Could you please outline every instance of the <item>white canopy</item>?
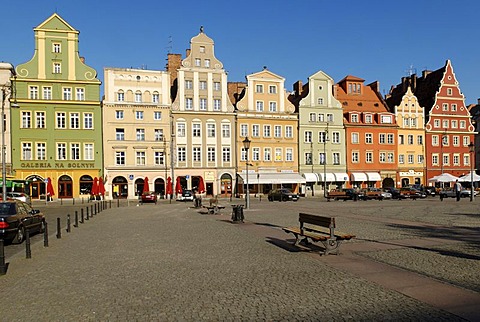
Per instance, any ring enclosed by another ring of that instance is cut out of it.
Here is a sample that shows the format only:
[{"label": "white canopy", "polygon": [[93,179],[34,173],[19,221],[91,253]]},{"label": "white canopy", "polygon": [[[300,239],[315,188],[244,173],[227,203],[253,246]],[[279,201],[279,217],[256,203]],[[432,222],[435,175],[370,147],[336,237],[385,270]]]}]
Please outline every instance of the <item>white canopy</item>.
[{"label": "white canopy", "polygon": [[436,176],[433,177],[428,180],[430,182],[453,182],[457,180],[459,180],[459,178],[448,173],[443,173],[443,174]]},{"label": "white canopy", "polygon": [[[472,172],[471,172],[459,177],[459,179],[458,180],[462,182],[471,182],[472,180]],[[480,181],[480,175],[477,175],[473,170],[473,181],[475,182]]]}]

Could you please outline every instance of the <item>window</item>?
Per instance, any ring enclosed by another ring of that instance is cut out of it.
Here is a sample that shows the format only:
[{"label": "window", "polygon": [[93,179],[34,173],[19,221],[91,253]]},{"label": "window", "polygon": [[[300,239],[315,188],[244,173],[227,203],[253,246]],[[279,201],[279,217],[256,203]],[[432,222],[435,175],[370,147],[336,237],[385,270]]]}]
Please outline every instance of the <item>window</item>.
[{"label": "window", "polygon": [[29,111],[22,111],[22,128],[31,128],[31,112]]},{"label": "window", "polygon": [[35,111],[36,124],[36,128],[44,128],[46,127],[45,118],[45,112],[41,111],[37,111],[36,113]]},{"label": "window", "polygon": [[61,53],[61,44],[59,43],[53,43],[52,46],[52,52],[55,53]]},{"label": "window", "polygon": [[359,133],[352,133],[351,136],[351,143],[356,144],[360,143],[359,142]]},{"label": "window", "polygon": [[120,91],[117,94],[117,101],[122,102],[126,99],[125,98],[124,92]]},{"label": "window", "polygon": [[143,120],[144,118],[144,112],[142,111],[135,111],[135,116],[136,120]]},{"label": "window", "polygon": [[307,143],[312,143],[312,132],[310,131],[305,131],[304,134],[304,142]]},{"label": "window", "polygon": [[432,164],[434,165],[438,165],[439,163],[439,158],[438,154],[432,154]]},{"label": "window", "polygon": [[93,113],[84,113],[84,129],[93,129]]},{"label": "window", "polygon": [[85,143],[84,146],[84,160],[94,160],[94,144],[92,143]]},{"label": "window", "polygon": [[288,125],[289,126],[285,126],[285,137],[288,138],[293,138],[293,127]]},{"label": "window", "polygon": [[373,152],[366,152],[365,158],[365,162],[368,163],[373,163]]},{"label": "window", "polygon": [[358,114],[352,114],[351,117],[351,122],[354,123],[358,123]]},{"label": "window", "polygon": [[36,160],[46,160],[46,143],[40,142],[38,143],[36,143]]},{"label": "window", "polygon": [[460,137],[458,136],[454,136],[452,137],[453,143],[453,145],[456,146],[460,146]]},{"label": "window", "polygon": [[438,146],[439,144],[439,136],[437,135],[432,135],[432,145],[434,146]]},{"label": "window", "polygon": [[309,116],[309,121],[312,122],[316,122],[316,113],[310,113]]},{"label": "window", "polygon": [[461,129],[465,129],[466,127],[466,121],[462,120],[461,122],[460,120],[460,127]]},{"label": "window", "polygon": [[450,156],[448,154],[444,154],[443,157],[443,164],[446,165],[450,165]]},{"label": "window", "polygon": [[29,86],[29,99],[39,99],[38,86]]},{"label": "window", "polygon": [[470,165],[470,155],[468,154],[464,154],[463,159],[464,165],[466,166]]},{"label": "window", "polygon": [[322,98],[318,98],[317,101],[318,106],[319,105],[323,105],[324,103],[324,99]]},{"label": "window", "polygon": [[252,161],[259,161],[260,159],[260,148],[256,147],[254,148],[252,148]]},{"label": "window", "polygon": [[76,88],[76,100],[79,101],[85,101],[85,92],[84,88]]},{"label": "window", "polygon": [[422,135],[418,135],[417,138],[417,144],[419,145],[423,145],[423,137]]},{"label": "window", "polygon": [[185,80],[185,88],[187,89],[191,89],[193,88],[193,84],[192,80]]},{"label": "window", "polygon": [[359,153],[355,151],[353,151],[351,155],[352,159],[351,158],[352,162],[353,163],[359,163]]},{"label": "window", "polygon": [[392,152],[388,152],[387,155],[387,159],[389,163],[393,163],[394,161],[394,153]]},{"label": "window", "polygon": [[145,129],[136,129],[136,140],[139,141],[145,141]]},{"label": "window", "polygon": [[197,58],[195,58],[195,66],[200,67],[201,65],[201,59]]},{"label": "window", "polygon": [[277,103],[275,102],[269,102],[269,111],[272,112],[276,112],[277,110]]},{"label": "window", "polygon": [[447,120],[443,120],[442,123],[443,124],[442,127],[446,129],[447,128],[449,127],[449,121]]},{"label": "window", "polygon": [[77,112],[73,113],[70,113],[70,128],[73,129],[79,129],[80,127],[80,114]]},{"label": "window", "polygon": [[146,155],[145,151],[136,151],[136,165],[141,165],[139,166],[146,165]]},{"label": "window", "polygon": [[384,163],[386,162],[386,153],[384,152],[380,152],[379,155],[379,162]]},{"label": "window", "polygon": [[275,151],[275,161],[282,161],[282,148],[276,148]]},{"label": "window", "polygon": [[322,165],[326,164],[326,157],[325,153],[321,152],[320,154],[319,152],[319,164]]},{"label": "window", "polygon": [[52,87],[43,87],[43,99],[46,100],[51,100],[52,98]]},{"label": "window", "polygon": [[200,46],[199,51],[200,49],[200,53],[205,53],[205,46]]},{"label": "window", "polygon": [[289,162],[293,161],[293,149],[291,148],[286,148],[285,153],[285,159],[288,163]]},{"label": "window", "polygon": [[155,165],[164,165],[165,163],[165,159],[164,152],[162,151],[155,151],[154,154],[154,161]]},{"label": "window", "polygon": [[404,156],[405,155],[401,154],[399,156],[399,164],[404,164],[405,160]]},{"label": "window", "polygon": [[59,129],[65,129],[66,127],[66,113],[64,112],[57,112],[56,115],[56,128]]},{"label": "window", "polygon": [[230,148],[228,147],[223,147],[222,150],[222,158],[223,162],[230,162]]},{"label": "window", "polygon": [[264,161],[271,161],[271,148],[264,148],[263,154],[264,158]]},{"label": "window", "polygon": [[252,137],[259,137],[260,135],[260,126],[256,124],[254,125],[252,125]]},{"label": "window", "polygon": [[161,120],[162,118],[162,112],[160,111],[154,111],[153,114],[153,119],[157,121]]},{"label": "window", "polygon": [[115,111],[115,116],[117,120],[123,120],[124,118],[124,111],[120,110],[116,110],[118,111]]},{"label": "window", "polygon": [[453,165],[458,166],[460,165],[460,155],[458,154],[454,154],[453,157]]},{"label": "window", "polygon": [[63,88],[63,100],[72,100],[72,89],[70,88]]},{"label": "window", "polygon": [[199,147],[193,147],[192,153],[193,157],[193,161],[196,162],[201,162],[201,148]]},{"label": "window", "polygon": [[207,124],[207,136],[211,138],[214,138],[216,135],[216,128],[215,124]]},{"label": "window", "polygon": [[276,94],[277,92],[277,87],[274,85],[269,85],[269,94]]},{"label": "window", "polygon": [[387,134],[387,143],[390,144],[394,144],[394,134]]},{"label": "window", "polygon": [[22,160],[32,160],[32,144],[28,142],[29,143],[22,143]]},{"label": "window", "polygon": [[248,125],[246,124],[241,124],[240,127],[240,135],[241,137],[245,137],[248,136]]},{"label": "window", "polygon": [[163,141],[163,129],[154,129],[154,137],[155,141]]},{"label": "window", "polygon": [[322,113],[318,113],[318,122],[324,122],[324,114]]},{"label": "window", "polygon": [[269,125],[264,125],[263,128],[263,137],[271,137],[271,126]]},{"label": "window", "polygon": [[80,160],[80,144],[78,143],[71,143],[70,148],[70,156],[71,160]]},{"label": "window", "polygon": [[205,59],[204,62],[204,66],[207,68],[211,67],[210,66],[210,59]]},{"label": "window", "polygon": [[452,96],[453,92],[452,88],[447,88],[447,94],[448,96]]},{"label": "window", "polygon": [[65,160],[67,159],[66,144],[67,143],[57,143],[57,160]]},{"label": "window", "polygon": [[409,118],[405,117],[403,119],[403,123],[404,127],[409,127]]},{"label": "window", "polygon": [[452,120],[451,123],[451,127],[454,128],[458,128],[458,121],[456,120]]},{"label": "window", "polygon": [[372,117],[372,115],[368,114],[366,115],[365,116],[365,123],[371,123],[373,122]]},{"label": "window", "polygon": [[340,133],[338,132],[332,132],[332,143],[335,144],[339,144],[340,142]]},{"label": "window", "polygon": [[222,124],[222,137],[225,138],[229,138],[230,136],[230,125],[228,124]]},{"label": "window", "polygon": [[214,110],[216,111],[220,111],[221,109],[221,100],[219,99],[214,99],[213,102]]},{"label": "window", "polygon": [[310,152],[306,152],[305,155],[305,164],[308,165],[312,165],[313,163],[312,153]]},{"label": "window", "polygon": [[333,164],[336,165],[340,165],[340,153],[338,152],[333,152],[332,157],[333,155]]},{"label": "window", "polygon": [[382,115],[381,118],[381,123],[386,124],[391,124],[392,122],[392,116],[390,115]]},{"label": "window", "polygon": [[200,90],[206,90],[207,88],[207,82],[205,81],[200,81],[199,84]]},{"label": "window", "polygon": [[440,120],[439,119],[435,119],[434,122],[434,126],[435,128],[439,128],[440,126]]},{"label": "window", "polygon": [[413,164],[414,162],[414,154],[409,154],[407,155],[408,161],[409,164]]},{"label": "window", "polygon": [[216,154],[215,147],[208,147],[207,150],[207,161],[210,162],[215,162],[216,158]]},{"label": "window", "polygon": [[334,115],[330,113],[327,113],[326,117],[326,121],[329,123],[333,123],[334,121]]},{"label": "window", "polygon": [[256,87],[256,93],[263,93],[263,85],[259,84],[257,84]]},{"label": "window", "polygon": [[470,140],[469,136],[463,136],[463,144],[465,147],[469,145]]},{"label": "window", "polygon": [[365,143],[370,144],[374,143],[373,142],[373,135],[370,133],[366,133],[365,136]]},{"label": "window", "polygon": [[207,110],[207,99],[205,98],[200,98],[200,110]]},{"label": "window", "polygon": [[154,92],[152,96],[152,102],[155,103],[159,103],[159,94],[155,92]]},{"label": "window", "polygon": [[384,134],[379,134],[379,143],[381,144],[385,144],[386,142],[386,135]]},{"label": "window", "polygon": [[214,82],[213,85],[213,89],[216,91],[220,91],[221,89],[220,82]]},{"label": "window", "polygon": [[407,138],[407,144],[409,145],[413,145],[414,143],[414,136],[412,135],[408,135]]},{"label": "window", "polygon": [[274,128],[274,137],[276,138],[280,138],[282,135],[282,130],[281,126],[277,125],[275,125]]},{"label": "window", "polygon": [[124,151],[116,151],[115,154],[115,164],[118,165],[125,165],[125,162],[126,156]]},{"label": "window", "polygon": [[457,111],[457,104],[451,104],[451,111],[453,112]]},{"label": "window", "polygon": [[192,110],[193,108],[193,99],[191,98],[186,98],[185,101],[185,109],[188,110]]},{"label": "window", "polygon": [[404,145],[404,136],[405,135],[401,134],[399,136],[399,143],[400,145]]},{"label": "window", "polygon": [[116,139],[117,141],[121,141],[125,140],[125,132],[123,128],[117,128],[116,131]]},{"label": "window", "polygon": [[135,102],[138,103],[142,102],[142,93],[139,91],[138,90],[135,94]]},{"label": "window", "polygon": [[193,137],[200,137],[201,135],[201,124],[196,123],[192,125],[192,129]]},{"label": "window", "polygon": [[54,63],[53,66],[53,74],[60,74],[61,72],[61,64],[59,63]]},{"label": "window", "polygon": [[264,105],[263,101],[256,101],[256,111],[259,112],[263,112],[264,110]]},{"label": "window", "polygon": [[186,147],[177,147],[177,158],[178,162],[186,162]]},{"label": "window", "polygon": [[442,110],[444,111],[448,111],[448,104],[447,103],[443,103],[442,106]]}]

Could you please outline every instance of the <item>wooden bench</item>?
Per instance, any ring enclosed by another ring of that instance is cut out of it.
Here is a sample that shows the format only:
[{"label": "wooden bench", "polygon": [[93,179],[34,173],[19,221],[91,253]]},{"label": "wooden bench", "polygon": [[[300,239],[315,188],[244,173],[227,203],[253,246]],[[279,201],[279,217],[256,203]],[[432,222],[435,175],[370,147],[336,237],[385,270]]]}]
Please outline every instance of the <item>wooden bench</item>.
[{"label": "wooden bench", "polygon": [[207,213],[207,214],[214,215],[218,215],[220,212],[220,210],[225,208],[225,206],[216,205],[214,206],[203,206],[203,208],[206,208],[208,212]]},{"label": "wooden bench", "polygon": [[301,241],[307,244],[309,243],[309,239],[314,242],[322,242],[325,249],[322,255],[335,254],[339,254],[339,248],[341,243],[345,240],[349,240],[355,237],[355,235],[340,232],[336,231],[335,218],[333,217],[327,217],[304,213],[299,213],[299,217],[300,227],[284,227],[283,229],[285,232],[294,234],[296,239],[294,244],[298,246]]}]

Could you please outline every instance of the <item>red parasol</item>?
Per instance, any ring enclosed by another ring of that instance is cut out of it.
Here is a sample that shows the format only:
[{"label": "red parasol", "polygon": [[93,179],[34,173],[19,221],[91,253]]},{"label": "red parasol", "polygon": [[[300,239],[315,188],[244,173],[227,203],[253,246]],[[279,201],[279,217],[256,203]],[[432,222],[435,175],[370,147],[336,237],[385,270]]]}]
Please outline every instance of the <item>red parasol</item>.
[{"label": "red parasol", "polygon": [[175,192],[179,194],[182,194],[183,190],[180,182],[180,177],[177,177],[176,182]]},{"label": "red parasol", "polygon": [[96,176],[93,181],[93,184],[91,190],[91,194],[94,195],[98,195],[99,191],[98,180]]},{"label": "red parasol", "polygon": [[50,196],[50,197],[55,195],[53,187],[51,178],[49,176],[47,179],[47,195]]},{"label": "red parasol", "polygon": [[172,193],[172,182],[171,177],[169,177],[167,178],[166,189],[165,188],[166,193],[165,194],[167,195],[171,195]]},{"label": "red parasol", "polygon": [[145,177],[144,181],[143,192],[149,192],[150,190],[149,188],[149,184],[148,177]]},{"label": "red parasol", "polygon": [[205,191],[205,187],[203,177],[200,177],[198,188],[198,192],[200,193],[204,193]]},{"label": "red parasol", "polygon": [[105,193],[105,188],[104,184],[103,179],[104,178],[100,177],[98,183],[98,192],[100,195],[104,195]]}]

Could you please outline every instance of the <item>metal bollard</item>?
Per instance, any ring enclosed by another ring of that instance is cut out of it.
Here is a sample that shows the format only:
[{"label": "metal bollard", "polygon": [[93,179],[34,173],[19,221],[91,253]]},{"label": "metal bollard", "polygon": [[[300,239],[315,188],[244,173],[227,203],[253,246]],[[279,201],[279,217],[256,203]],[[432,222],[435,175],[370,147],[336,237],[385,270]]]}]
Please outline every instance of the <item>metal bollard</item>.
[{"label": "metal bollard", "polygon": [[262,199],[262,195],[259,195],[259,200],[261,203]]},{"label": "metal bollard", "polygon": [[75,198],[73,198],[73,205],[75,205]]},{"label": "metal bollard", "polygon": [[94,205],[91,205],[91,210],[90,208],[91,212],[91,216],[93,219],[94,214],[94,210],[92,209],[94,209]]},{"label": "metal bollard", "polygon": [[5,262],[4,244],[4,240],[2,239],[0,239],[0,275],[5,275],[7,271],[7,266]]},{"label": "metal bollard", "polygon": [[61,238],[61,224],[60,219],[61,218],[57,217],[57,232],[56,236],[58,240],[59,239]]},{"label": "metal bollard", "polygon": [[81,209],[81,214],[80,223],[84,223],[84,212],[82,207]]},{"label": "metal bollard", "polygon": [[26,234],[26,244],[25,242],[26,248],[26,258],[29,259],[31,258],[31,247],[30,232],[28,228],[27,228],[25,232]]},{"label": "metal bollard", "polygon": [[71,223],[70,214],[67,214],[67,224],[66,229],[67,233],[69,233],[71,229]]},{"label": "metal bollard", "polygon": [[119,206],[119,199],[117,199],[117,209]]},{"label": "metal bollard", "polygon": [[48,226],[47,222],[44,222],[44,247],[48,247]]},{"label": "metal bollard", "polygon": [[89,208],[87,205],[86,210],[86,220],[89,220]]},{"label": "metal bollard", "polygon": [[78,212],[79,211],[75,210],[74,224],[74,228],[75,226],[77,229],[78,225]]}]

